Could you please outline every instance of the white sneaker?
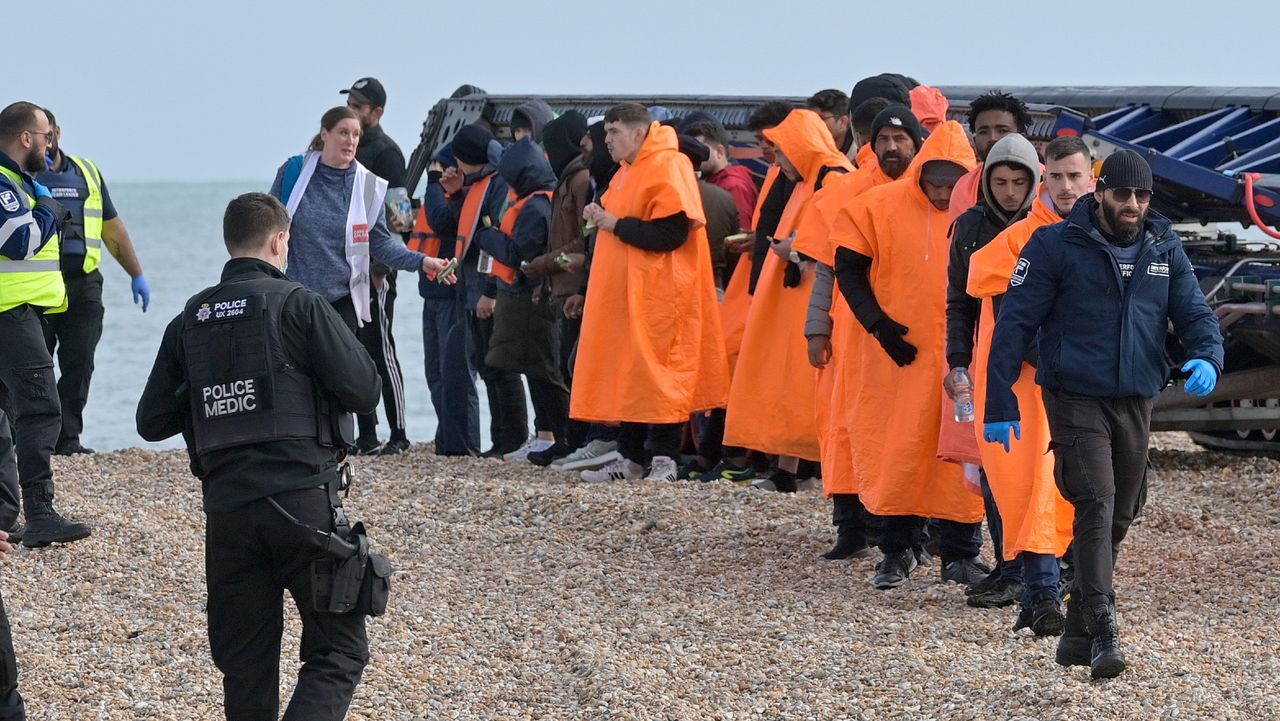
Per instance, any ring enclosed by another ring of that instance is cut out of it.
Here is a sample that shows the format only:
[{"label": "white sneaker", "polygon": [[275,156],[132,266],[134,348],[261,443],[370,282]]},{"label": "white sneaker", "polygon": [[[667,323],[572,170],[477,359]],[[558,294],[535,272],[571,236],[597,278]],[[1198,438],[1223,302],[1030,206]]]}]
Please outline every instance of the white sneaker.
[{"label": "white sneaker", "polygon": [[634,480],[642,478],[644,474],[643,467],[627,459],[620,457],[597,470],[585,470],[580,473],[580,477],[583,481],[591,483],[599,483],[623,480]]},{"label": "white sneaker", "polygon": [[658,481],[673,482],[677,479],[678,473],[678,468],[675,461],[672,458],[664,456],[655,456],[652,460],[650,470],[644,480],[649,481]]},{"label": "white sneaker", "polygon": [[545,450],[553,445],[553,441],[541,439],[534,436],[529,439],[517,450],[503,455],[503,461],[509,463],[527,460],[527,456],[531,453]]},{"label": "white sneaker", "polygon": [[598,469],[622,457],[617,451],[618,444],[612,441],[594,440],[566,456],[552,462],[550,466],[553,470],[562,471],[575,471],[587,469]]}]

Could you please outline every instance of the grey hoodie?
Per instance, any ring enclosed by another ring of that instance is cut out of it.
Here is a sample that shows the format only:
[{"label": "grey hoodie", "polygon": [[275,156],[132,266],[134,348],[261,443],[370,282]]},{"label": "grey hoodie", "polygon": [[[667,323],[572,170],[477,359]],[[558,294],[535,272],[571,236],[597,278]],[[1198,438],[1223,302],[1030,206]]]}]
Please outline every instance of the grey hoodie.
[{"label": "grey hoodie", "polygon": [[555,117],[554,112],[544,101],[538,98],[534,98],[517,106],[513,111],[513,120],[515,114],[519,114],[528,119],[532,132],[532,138],[535,143],[542,144],[544,126]]},{"label": "grey hoodie", "polygon": [[[1031,206],[1040,183],[1041,165],[1035,148],[1032,143],[1023,136],[1015,133],[1003,137],[992,146],[984,163],[981,180],[980,192],[989,212],[1007,225],[1010,220],[1025,213]],[[1013,213],[1007,213],[993,199],[989,188],[990,175],[996,165],[1002,163],[1011,163],[1027,169],[1031,174],[1031,188],[1021,208]]]}]

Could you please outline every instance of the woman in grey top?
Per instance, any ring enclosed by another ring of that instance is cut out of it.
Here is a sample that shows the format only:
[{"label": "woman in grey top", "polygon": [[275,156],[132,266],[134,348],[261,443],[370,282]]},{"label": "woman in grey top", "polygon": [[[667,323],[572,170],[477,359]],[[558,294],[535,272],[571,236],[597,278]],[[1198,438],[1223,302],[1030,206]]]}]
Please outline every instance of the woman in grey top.
[{"label": "woman in grey top", "polygon": [[[321,116],[321,131],[312,145],[312,154],[290,158],[279,169],[270,192],[288,206],[292,215],[287,276],[328,299],[354,332],[360,321],[360,299],[353,294],[353,282],[368,282],[368,255],[396,270],[423,271],[432,280],[447,265],[446,261],[409,250],[387,227],[385,205],[379,201],[376,208],[353,208],[362,198],[352,198],[356,182],[381,183],[354,159],[362,130],[357,115],[347,107],[334,107]],[[373,197],[371,188],[368,195],[361,194],[365,200]],[[360,265],[359,255],[365,255],[364,266]],[[441,281],[454,282],[451,274]]]}]

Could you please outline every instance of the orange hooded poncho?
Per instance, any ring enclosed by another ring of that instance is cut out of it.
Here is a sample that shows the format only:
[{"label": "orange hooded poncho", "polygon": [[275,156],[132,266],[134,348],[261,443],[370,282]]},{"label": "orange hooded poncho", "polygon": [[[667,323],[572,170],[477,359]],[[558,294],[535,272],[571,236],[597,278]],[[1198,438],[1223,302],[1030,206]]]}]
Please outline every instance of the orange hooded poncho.
[{"label": "orange hooded poncho", "polygon": [[[821,454],[823,488],[826,496],[858,493],[852,462],[852,453],[843,411],[846,406],[847,377],[856,370],[857,362],[847,362],[859,353],[861,338],[865,336],[836,285],[832,290],[831,317],[832,321],[831,358],[827,366],[819,371],[815,403],[815,415]],[[793,245],[795,250],[831,267],[835,264],[835,245],[831,239],[831,227],[841,209],[849,205],[866,189],[893,181],[880,168],[875,155],[865,144],[858,154],[858,170],[842,176],[828,176],[827,183],[814,195],[813,210],[805,215]]]},{"label": "orange hooded poncho", "polygon": [[[730,393],[724,438],[725,445],[746,447],[769,453],[816,460],[821,457],[815,418],[816,375],[807,358],[807,343],[803,332],[814,275],[811,271],[803,273],[800,285],[791,289],[782,286],[786,262],[771,252],[766,256],[751,306]],[[847,157],[838,150],[820,116],[809,110],[793,110],[780,125],[762,132],[795,167],[801,177],[791,194],[774,236],[782,239],[794,234],[811,211],[816,182],[825,166],[854,170]],[[839,177],[831,172],[826,178]]]},{"label": "orange hooded poncho", "polygon": [[972,523],[983,517],[982,498],[968,489],[960,467],[936,458],[944,371],[945,297],[949,256],[948,217],[930,202],[918,183],[922,166],[931,160],[948,160],[969,170],[977,163],[967,137],[958,123],[948,120],[928,138],[902,179],[864,191],[850,207],[843,210],[832,229],[834,242],[871,258],[870,281],[878,302],[889,317],[910,329],[904,338],[918,348],[914,363],[899,368],[863,330],[852,403],[845,409],[861,499],[870,512],[877,515],[912,515]]},{"label": "orange hooded poncho", "polygon": [[[750,249],[740,255],[735,270],[725,291],[721,306],[722,323],[727,353],[731,371],[735,368],[740,351],[752,298],[749,291],[752,259]],[[753,231],[758,225],[762,207],[780,171],[779,166],[771,165],[768,170],[758,196],[749,230]]]},{"label": "orange hooded poncho", "polygon": [[[1072,539],[1073,507],[1061,497],[1055,482],[1053,456],[1049,451],[1050,432],[1034,368],[1025,363],[1013,388],[1021,413],[1022,440],[1011,439],[1011,450],[1007,454],[1002,445],[983,442],[981,423],[975,423],[981,459],[1003,523],[1004,547],[1001,551],[1007,561],[1024,551],[1062,556]],[[1062,220],[1038,194],[1028,216],[1009,227],[971,257],[967,291],[972,297],[983,298],[973,365],[975,414],[980,420],[985,409],[988,361],[995,324],[993,298],[1005,293],[1021,252],[1036,229]]]},{"label": "orange hooded poncho", "polygon": [[688,239],[673,252],[651,252],[626,244],[611,232],[600,229],[587,293],[571,401],[572,418],[597,422],[676,423],[686,421],[691,412],[725,406],[728,389],[728,368],[699,188],[690,161],[679,152],[676,131],[654,122],[633,163],[622,162],[601,202],[606,210],[616,216],[653,220],[682,212],[692,221]]}]

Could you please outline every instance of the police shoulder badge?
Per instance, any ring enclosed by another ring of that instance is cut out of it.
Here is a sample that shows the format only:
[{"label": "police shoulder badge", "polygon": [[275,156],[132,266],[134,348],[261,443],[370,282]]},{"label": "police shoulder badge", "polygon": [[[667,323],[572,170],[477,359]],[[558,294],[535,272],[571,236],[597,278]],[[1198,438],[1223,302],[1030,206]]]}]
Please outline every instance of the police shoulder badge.
[{"label": "police shoulder badge", "polygon": [[15,212],[21,208],[21,204],[15,192],[11,190],[0,191],[0,206],[7,212]]},{"label": "police shoulder badge", "polygon": [[207,321],[210,317],[212,312],[209,303],[202,303],[196,314],[197,321],[202,322]]},{"label": "police shoulder badge", "polygon": [[1026,279],[1029,270],[1030,262],[1025,258],[1020,258],[1010,280],[1010,286],[1015,287],[1021,285]]}]

